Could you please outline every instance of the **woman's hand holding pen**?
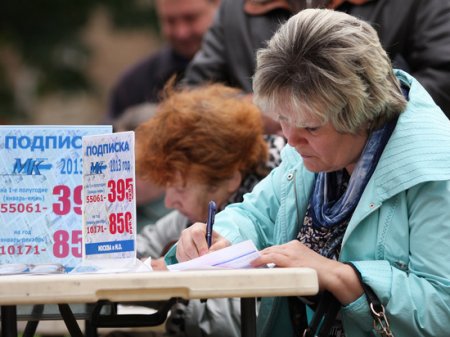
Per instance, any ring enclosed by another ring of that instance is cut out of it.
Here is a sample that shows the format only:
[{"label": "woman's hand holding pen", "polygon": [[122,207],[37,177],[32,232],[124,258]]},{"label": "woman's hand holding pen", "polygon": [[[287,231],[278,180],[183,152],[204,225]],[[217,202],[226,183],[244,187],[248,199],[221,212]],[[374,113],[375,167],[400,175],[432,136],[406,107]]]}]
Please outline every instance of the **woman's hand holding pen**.
[{"label": "woman's hand holding pen", "polygon": [[179,262],[183,262],[206,254],[206,253],[224,248],[230,245],[231,243],[215,231],[212,232],[212,244],[209,250],[206,238],[206,224],[198,222],[187,228],[183,231],[177,244],[176,258]]}]

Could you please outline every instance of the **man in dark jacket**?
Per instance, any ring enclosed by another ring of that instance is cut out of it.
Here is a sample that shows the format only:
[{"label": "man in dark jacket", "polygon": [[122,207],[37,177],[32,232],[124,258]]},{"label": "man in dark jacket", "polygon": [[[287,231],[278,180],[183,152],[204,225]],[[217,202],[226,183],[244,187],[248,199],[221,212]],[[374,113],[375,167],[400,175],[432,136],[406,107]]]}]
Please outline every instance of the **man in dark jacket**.
[{"label": "man in dark jacket", "polygon": [[167,40],[167,44],[155,53],[134,65],[123,74],[111,92],[108,117],[113,120],[123,114],[127,108],[134,107],[143,103],[157,103],[160,99],[159,95],[166,82],[171,76],[183,74],[189,62],[200,48],[203,36],[211,24],[220,0],[155,0],[156,7],[163,36]]},{"label": "man in dark jacket", "polygon": [[252,90],[252,78],[255,66],[255,58],[256,50],[264,46],[281,23],[302,8],[317,6],[322,6],[346,12],[370,22],[377,30],[384,48],[386,49],[396,67],[406,70],[419,80],[446,114],[450,118],[450,0],[360,0],[338,1],[294,0],[223,0],[214,23],[205,36],[201,49],[190,64],[182,83],[193,85],[208,81],[217,81],[241,88],[249,94]]}]

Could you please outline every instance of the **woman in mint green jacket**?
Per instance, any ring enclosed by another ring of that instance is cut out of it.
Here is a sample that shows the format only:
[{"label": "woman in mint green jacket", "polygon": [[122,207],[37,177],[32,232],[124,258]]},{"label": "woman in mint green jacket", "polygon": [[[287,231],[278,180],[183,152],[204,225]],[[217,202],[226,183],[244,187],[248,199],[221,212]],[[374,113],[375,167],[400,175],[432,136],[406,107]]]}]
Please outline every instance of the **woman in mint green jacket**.
[{"label": "woman in mint green jacket", "polygon": [[[230,205],[216,217],[213,250],[250,238],[261,251],[261,258],[253,262],[255,266],[273,262],[279,267],[310,267],[317,271],[320,289],[332,293],[342,305],[339,316],[334,323],[332,336],[376,336],[368,304],[355,270],[344,262],[352,262],[361,275],[364,282],[372,288],[384,306],[394,336],[448,336],[450,317],[450,176],[450,123],[420,84],[405,72],[394,72],[376,34],[368,24],[345,14],[324,10],[304,10],[286,22],[258,55],[257,68],[254,80],[255,101],[263,111],[273,113],[278,119],[289,144],[282,152],[282,164],[245,196],[243,203]],[[291,319],[304,305],[299,301],[276,298],[262,300],[258,318],[258,336],[289,336],[302,327],[291,324]],[[176,258],[183,261],[206,253],[205,225],[198,223],[183,233],[177,245]],[[175,261],[173,251],[165,258],[168,263]]]}]

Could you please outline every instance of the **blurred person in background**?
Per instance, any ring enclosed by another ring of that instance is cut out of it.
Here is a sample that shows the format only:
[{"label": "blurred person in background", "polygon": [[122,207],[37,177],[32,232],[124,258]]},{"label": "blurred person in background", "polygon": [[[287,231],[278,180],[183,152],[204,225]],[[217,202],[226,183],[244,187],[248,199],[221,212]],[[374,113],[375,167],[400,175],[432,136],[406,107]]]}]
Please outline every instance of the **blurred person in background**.
[{"label": "blurred person in background", "polygon": [[[138,254],[141,258],[150,256],[155,259],[163,255],[168,247],[177,241],[182,231],[196,221],[206,221],[209,201],[214,200],[219,211],[229,204],[242,201],[244,194],[248,192],[274,168],[280,164],[280,153],[285,144],[284,138],[280,136],[263,134],[263,126],[259,109],[251,102],[242,98],[241,91],[219,84],[214,84],[188,89],[168,89],[165,98],[160,104],[156,115],[136,129],[137,171],[139,176],[165,189],[165,197],[166,207],[176,209],[156,223],[147,226],[138,234],[136,243]],[[195,300],[177,304],[167,325],[168,332],[179,332],[188,336],[240,336],[240,299],[210,299],[205,303]],[[164,268],[163,259],[151,261],[154,269]]]},{"label": "blurred person in background", "polygon": [[[219,211],[229,203],[241,201],[244,193],[251,191],[254,185],[280,163],[280,152],[286,143],[283,137],[275,135],[263,135],[262,123],[259,109],[251,102],[243,98],[239,90],[219,84],[210,84],[192,88],[169,88],[155,115],[136,129],[136,165],[138,177],[165,190],[165,207],[177,210],[183,217],[176,217],[183,220],[170,223],[177,228],[172,231],[170,225],[158,227],[147,225],[137,238],[137,249],[140,257],[159,257],[163,255],[163,246],[177,240],[181,231],[194,222],[206,219],[209,200],[215,200]],[[162,221],[166,223],[175,219],[171,214]],[[163,238],[173,231],[172,238]],[[155,231],[160,231],[162,236],[156,236]]]},{"label": "blurred person in background", "polygon": [[376,29],[382,44],[393,62],[394,67],[407,71],[417,79],[424,86],[444,112],[450,118],[450,0],[444,0],[273,0],[222,0],[214,22],[206,34],[200,51],[189,65],[182,82],[191,85],[214,81],[241,88],[248,93],[252,93],[252,77],[254,73],[256,60],[256,51],[264,46],[281,23],[300,10],[309,7],[325,7],[344,12],[369,22]]},{"label": "blurred person in background", "polygon": [[121,77],[111,92],[109,105],[108,118],[114,121],[129,107],[148,102],[156,103],[160,100],[159,95],[167,80],[173,75],[180,76],[184,71],[189,62],[200,48],[203,36],[211,24],[220,0],[156,0],[156,7],[160,23],[162,34],[167,43],[160,50],[129,68]]}]

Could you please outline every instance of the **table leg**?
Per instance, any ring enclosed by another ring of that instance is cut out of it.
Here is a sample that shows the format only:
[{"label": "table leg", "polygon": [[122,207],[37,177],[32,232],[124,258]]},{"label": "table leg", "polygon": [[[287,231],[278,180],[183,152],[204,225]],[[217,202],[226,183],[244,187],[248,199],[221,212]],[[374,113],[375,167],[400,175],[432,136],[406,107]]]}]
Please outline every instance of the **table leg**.
[{"label": "table leg", "polygon": [[[44,310],[44,305],[40,304],[38,305],[34,305],[33,307],[31,316],[37,320],[32,321],[28,321],[24,331],[22,335],[22,337],[31,337],[35,336],[35,335],[39,321]],[[39,319],[36,318],[38,317]]]},{"label": "table leg", "polygon": [[59,310],[62,317],[71,336],[74,337],[83,337],[83,334],[77,322],[69,305],[67,304],[58,304]]},{"label": "table leg", "polygon": [[241,337],[256,337],[256,298],[241,298]]},{"label": "table leg", "polygon": [[2,337],[17,337],[17,311],[16,306],[12,305],[6,306],[1,306],[1,332]]}]

